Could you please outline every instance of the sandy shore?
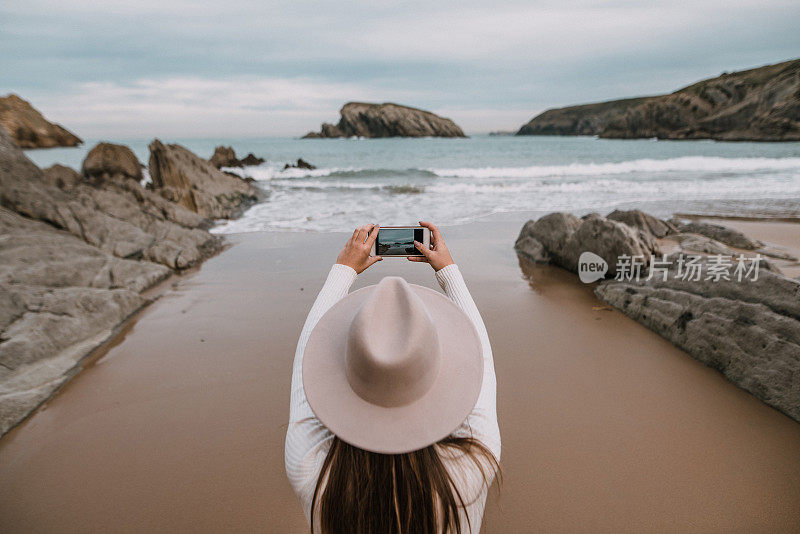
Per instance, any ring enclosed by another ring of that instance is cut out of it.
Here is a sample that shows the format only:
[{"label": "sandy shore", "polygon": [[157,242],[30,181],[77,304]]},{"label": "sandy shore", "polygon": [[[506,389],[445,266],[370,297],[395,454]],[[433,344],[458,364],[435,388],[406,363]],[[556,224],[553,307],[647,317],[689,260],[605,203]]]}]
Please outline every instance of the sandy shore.
[{"label": "sandy shore", "polygon": [[[344,238],[342,234],[261,233],[233,237],[235,245],[186,277],[128,325],[110,347],[30,419],[0,440],[0,506],[3,532],[253,531],[307,532],[304,517],[284,475],[283,451],[291,362],[302,322]],[[800,525],[800,425],[746,393],[646,328],[601,304],[576,277],[556,267],[521,264],[511,248],[524,219],[447,228],[445,234],[485,320],[493,344],[498,376],[504,479],[501,494],[491,493],[483,532],[613,532],[790,531]],[[371,284],[388,274],[398,274],[415,283],[437,287],[430,268],[400,260],[386,260],[361,276],[355,287]],[[738,227],[756,237],[800,251],[800,232],[764,223]]]}]

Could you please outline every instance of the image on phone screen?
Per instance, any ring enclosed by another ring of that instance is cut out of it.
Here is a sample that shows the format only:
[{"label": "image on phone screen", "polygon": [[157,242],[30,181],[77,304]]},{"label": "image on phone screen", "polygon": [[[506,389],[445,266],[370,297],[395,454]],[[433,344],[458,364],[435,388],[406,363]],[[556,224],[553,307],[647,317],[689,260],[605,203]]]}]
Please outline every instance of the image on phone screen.
[{"label": "image on phone screen", "polygon": [[408,256],[406,255],[423,256],[414,245],[414,240],[423,242],[423,228],[388,228],[386,229],[380,228],[376,242],[376,254],[382,256]]}]

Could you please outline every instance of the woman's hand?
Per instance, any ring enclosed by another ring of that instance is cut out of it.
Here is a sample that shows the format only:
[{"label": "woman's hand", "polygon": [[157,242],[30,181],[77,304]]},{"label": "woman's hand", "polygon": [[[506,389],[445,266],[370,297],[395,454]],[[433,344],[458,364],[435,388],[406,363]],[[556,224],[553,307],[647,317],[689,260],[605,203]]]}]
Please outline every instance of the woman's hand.
[{"label": "woman's hand", "polygon": [[407,260],[417,262],[427,262],[437,271],[445,267],[454,263],[447,247],[437,227],[433,223],[420,221],[420,225],[429,229],[431,234],[431,243],[432,247],[430,249],[420,242],[415,241],[415,246],[423,255],[422,257],[416,256],[409,256]]},{"label": "woman's hand", "polygon": [[379,256],[370,256],[370,252],[378,234],[379,225],[370,224],[356,228],[352,236],[345,245],[338,257],[336,263],[348,266],[352,268],[359,274],[375,263],[384,259]]}]

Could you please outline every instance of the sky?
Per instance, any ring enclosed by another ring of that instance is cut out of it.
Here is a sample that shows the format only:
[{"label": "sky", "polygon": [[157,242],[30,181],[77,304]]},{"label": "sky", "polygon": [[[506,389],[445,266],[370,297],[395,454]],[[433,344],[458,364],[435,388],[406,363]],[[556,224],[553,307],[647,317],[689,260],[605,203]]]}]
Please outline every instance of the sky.
[{"label": "sky", "polygon": [[28,100],[48,118],[87,138],[212,137],[298,136],[338,119],[338,110],[346,101],[394,102],[423,108],[452,119],[468,133],[515,130],[544,109],[579,103],[670,92],[696,81],[729,72],[800,57],[800,0],[605,1],[406,1],[402,2],[295,0],[284,2],[249,0],[202,2],[182,0],[59,0],[2,0],[0,10],[0,96],[13,91]]}]

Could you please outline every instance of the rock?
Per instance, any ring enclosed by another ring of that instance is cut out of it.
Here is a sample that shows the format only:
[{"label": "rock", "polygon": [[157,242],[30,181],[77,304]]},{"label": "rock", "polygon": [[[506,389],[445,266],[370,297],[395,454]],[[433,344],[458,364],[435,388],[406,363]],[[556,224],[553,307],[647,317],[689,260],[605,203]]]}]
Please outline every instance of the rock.
[{"label": "rock", "polygon": [[244,166],[257,166],[262,164],[266,161],[263,158],[257,157],[253,154],[249,153],[246,157],[242,159],[240,163]]},{"label": "rock", "polygon": [[231,147],[217,146],[209,162],[218,169],[225,167],[241,167],[242,165],[236,156],[234,149]]},{"label": "rock", "polygon": [[764,245],[759,241],[750,239],[740,231],[721,225],[703,222],[689,222],[689,223],[678,226],[677,230],[682,233],[688,233],[699,234],[733,247],[748,250],[756,250]]},{"label": "rock", "polygon": [[22,216],[5,208],[0,207],[0,288],[7,289],[12,285],[23,285],[47,287],[65,287],[74,286],[111,289],[121,288],[139,292],[166,278],[171,272],[167,267],[149,262],[118,258],[89,244],[65,231],[59,230],[48,224]]},{"label": "rock", "polygon": [[[173,205],[144,189],[135,180],[125,180],[125,184],[107,183],[94,186],[72,175],[62,167],[58,167],[45,174],[12,145],[4,132],[0,136],[0,205],[27,217],[42,221],[69,232],[90,244],[121,258],[140,258],[157,262],[176,269],[183,269],[197,263],[220,248],[219,238],[193,227],[202,224],[202,218]],[[183,227],[182,222],[192,227]],[[56,187],[61,182],[63,188]]]},{"label": "rock", "polygon": [[0,97],[0,124],[11,136],[14,142],[21,148],[45,148],[61,146],[71,147],[80,145],[82,140],[61,126],[47,121],[32,105],[13,93],[5,97]]},{"label": "rock", "polygon": [[284,170],[292,168],[296,168],[310,170],[316,169],[316,166],[309,163],[300,158],[295,165],[288,163],[284,165]]},{"label": "rock", "polygon": [[755,250],[756,253],[781,260],[795,262],[799,259],[788,252],[788,251],[783,248],[767,244],[763,244],[765,245]]},{"label": "rock", "polygon": [[520,234],[515,243],[514,247],[517,253],[536,263],[551,263],[552,257],[542,243],[533,236],[533,227],[537,222],[530,220],[524,225]]},{"label": "rock", "polygon": [[79,361],[110,336],[117,325],[148,301],[137,293],[166,278],[172,272],[166,267],[153,263],[119,258],[90,245],[67,232],[0,207],[0,436],[25,418],[77,371]]},{"label": "rock", "polygon": [[84,177],[73,169],[59,164],[56,164],[43,170],[43,175],[44,181],[49,185],[64,190],[70,190],[84,182]]},{"label": "rock", "polygon": [[682,250],[701,252],[706,254],[734,256],[737,253],[722,243],[706,236],[697,234],[685,233],[679,233],[670,236],[680,244]]},{"label": "rock", "polygon": [[594,290],[598,297],[667,339],[696,358],[723,373],[730,381],[800,422],[800,282],[771,272],[760,271],[757,280],[702,280],[695,282],[675,278],[675,263],[665,280],[658,276],[648,281],[623,282],[612,280],[603,282]]},{"label": "rock", "polygon": [[232,167],[255,166],[260,165],[266,161],[262,158],[256,157],[254,154],[250,153],[242,160],[237,159],[235,152],[232,147],[217,146],[213,155],[209,162],[218,169],[225,167],[232,168]]},{"label": "rock", "polygon": [[624,223],[630,226],[642,230],[657,238],[662,238],[668,234],[676,232],[676,228],[670,223],[654,217],[638,209],[624,211],[616,210],[609,214],[606,218]]},{"label": "rock", "polygon": [[344,105],[340,112],[341,117],[337,126],[324,122],[320,132],[307,134],[304,138],[365,137],[370,138],[395,137],[465,137],[463,131],[452,121],[423,110],[391,103],[376,104],[351,102]]},{"label": "rock", "polygon": [[[79,361],[113,334],[114,329],[149,300],[138,294],[169,276],[173,269],[182,269],[197,263],[220,248],[221,240],[205,231],[209,223],[204,217],[141,186],[134,171],[141,168],[127,147],[102,143],[90,152],[83,166],[86,176],[59,164],[43,171],[33,164],[0,126],[0,435],[23,419],[79,370]],[[162,160],[178,171],[189,173],[187,161],[166,156]],[[192,176],[185,178],[191,188],[208,185]],[[225,196],[229,192],[217,183],[213,194]],[[238,179],[232,182],[241,187],[245,183]],[[209,172],[201,166],[200,174]]]},{"label": "rock", "polygon": [[518,241],[526,236],[530,236],[542,244],[555,263],[563,266],[567,264],[567,243],[572,235],[583,222],[572,214],[555,212],[542,217],[533,223],[529,221],[523,228],[524,235],[521,231]]},{"label": "rock", "polygon": [[550,213],[536,221],[528,221],[523,228],[514,247],[518,251],[534,261],[545,262],[549,259],[554,263],[576,273],[579,256],[584,252],[592,252],[603,258],[608,264],[608,276],[615,275],[618,261],[624,254],[631,257],[641,256],[642,266],[648,265],[651,254],[658,252],[657,244],[646,239],[636,230],[623,223],[607,219],[595,214],[579,219],[570,213]]},{"label": "rock", "polygon": [[85,177],[95,182],[106,181],[113,179],[118,180],[132,179],[138,183],[142,181],[142,166],[130,148],[123,145],[101,142],[91,149],[83,161],[82,172]]},{"label": "rock", "polygon": [[800,141],[800,59],[782,63],[728,74],[702,81],[666,95],[627,99],[547,110],[520,128],[516,135],[597,135],[604,138],[715,139],[721,140]]},{"label": "rock", "polygon": [[577,271],[578,257],[585,251],[593,252],[605,260],[608,264],[608,276],[616,275],[618,261],[624,256],[635,257],[641,257],[642,268],[648,264],[651,254],[659,252],[654,243],[649,241],[636,230],[623,223],[599,217],[585,219],[567,242],[565,261],[562,266],[573,272]]},{"label": "rock", "polygon": [[205,217],[216,219],[227,219],[235,217],[250,204],[258,199],[258,189],[241,179],[221,172],[208,162],[200,158],[182,146],[175,144],[164,145],[157,139],[150,144],[150,161],[149,168],[154,190],[165,198]]}]

